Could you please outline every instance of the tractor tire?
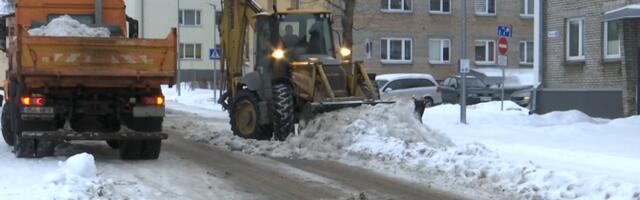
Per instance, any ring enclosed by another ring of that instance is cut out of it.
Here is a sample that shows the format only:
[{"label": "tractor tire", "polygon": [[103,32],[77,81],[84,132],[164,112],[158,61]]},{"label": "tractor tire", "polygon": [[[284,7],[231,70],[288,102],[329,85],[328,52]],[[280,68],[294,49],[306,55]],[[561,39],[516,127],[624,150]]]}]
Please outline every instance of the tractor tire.
[{"label": "tractor tire", "polygon": [[111,148],[114,149],[119,149],[120,147],[120,141],[118,140],[106,140],[107,145]]},{"label": "tractor tire", "polygon": [[258,121],[261,112],[258,105],[259,101],[256,94],[248,90],[239,90],[236,95],[231,104],[231,109],[229,109],[231,129],[236,136],[249,139],[266,140],[270,139],[272,136],[272,127],[265,125],[260,125]]},{"label": "tractor tire", "polygon": [[293,90],[289,84],[276,84],[273,88],[273,105],[274,111],[273,115],[274,123],[274,131],[273,133],[276,140],[282,141],[286,140],[289,135],[294,132],[295,124],[295,118]]},{"label": "tractor tire", "polygon": [[11,124],[10,114],[9,109],[10,105],[4,105],[2,109],[1,124],[2,122],[2,133],[4,140],[7,145],[12,146],[15,144],[15,135],[11,130],[12,125]]},{"label": "tractor tire", "polygon": [[132,130],[140,132],[161,132],[162,130],[162,126],[163,118],[161,117],[147,117],[143,118],[131,118],[128,127]]}]

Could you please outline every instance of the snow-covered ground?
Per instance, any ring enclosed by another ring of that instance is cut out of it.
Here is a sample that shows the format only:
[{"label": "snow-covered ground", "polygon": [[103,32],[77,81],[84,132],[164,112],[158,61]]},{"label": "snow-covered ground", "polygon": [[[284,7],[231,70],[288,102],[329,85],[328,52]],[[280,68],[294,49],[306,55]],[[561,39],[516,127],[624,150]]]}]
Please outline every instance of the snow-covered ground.
[{"label": "snow-covered ground", "polygon": [[429,186],[443,188],[497,198],[512,199],[640,199],[639,171],[640,147],[633,143],[640,141],[640,135],[632,133],[640,127],[638,117],[614,120],[593,119],[577,111],[551,113],[546,115],[526,115],[528,111],[512,103],[507,103],[507,111],[499,111],[499,103],[493,102],[469,107],[469,125],[458,124],[458,106],[446,105],[428,109],[423,119],[425,126],[413,117],[410,104],[367,106],[346,109],[321,115],[300,128],[298,135],[291,136],[286,142],[246,140],[233,136],[227,125],[221,126],[221,121],[226,121],[226,114],[214,103],[212,90],[195,90],[183,89],[181,96],[176,96],[175,89],[164,88],[168,108],[218,118],[218,123],[186,122],[170,125],[178,129],[191,129],[188,138],[231,150],[244,152],[249,154],[276,157],[333,160],[347,164],[361,166],[391,175],[403,177]]}]

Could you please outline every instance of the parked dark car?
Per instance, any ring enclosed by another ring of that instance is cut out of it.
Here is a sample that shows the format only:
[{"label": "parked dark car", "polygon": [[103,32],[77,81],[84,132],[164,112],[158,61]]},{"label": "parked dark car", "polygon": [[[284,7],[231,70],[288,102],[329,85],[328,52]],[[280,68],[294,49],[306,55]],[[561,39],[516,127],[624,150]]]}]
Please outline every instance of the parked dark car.
[{"label": "parked dark car", "polygon": [[[486,84],[481,80],[476,77],[472,76],[467,76],[466,82],[467,88],[467,104],[469,105],[497,100],[500,100],[500,93],[498,90],[490,88],[490,86]],[[444,80],[441,84],[442,97],[444,103],[450,103],[454,104],[459,103],[461,94],[460,96],[461,76],[450,76]]]},{"label": "parked dark car", "polygon": [[533,88],[527,88],[525,89],[520,90],[513,92],[510,96],[510,100],[523,107],[528,107],[530,103],[531,95],[532,97]]}]

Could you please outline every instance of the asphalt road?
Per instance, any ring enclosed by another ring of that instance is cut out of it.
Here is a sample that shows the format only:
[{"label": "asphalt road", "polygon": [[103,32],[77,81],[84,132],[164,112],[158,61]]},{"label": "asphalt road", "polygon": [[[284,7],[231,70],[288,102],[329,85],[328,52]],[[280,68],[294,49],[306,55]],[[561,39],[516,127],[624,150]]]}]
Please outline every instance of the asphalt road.
[{"label": "asphalt road", "polygon": [[[74,143],[75,151],[85,151],[95,155],[100,176],[116,180],[116,190],[132,198],[141,197],[148,199],[324,199],[390,199],[407,200],[411,199],[430,200],[447,200],[470,199],[440,191],[421,184],[412,183],[379,174],[363,169],[329,161],[275,159],[245,154],[212,147],[182,138],[184,134],[171,131],[190,131],[164,128],[171,137],[163,142],[161,155],[158,160],[144,161],[123,161],[118,159],[117,151],[111,149],[101,142]],[[173,112],[165,120],[210,120]]]}]

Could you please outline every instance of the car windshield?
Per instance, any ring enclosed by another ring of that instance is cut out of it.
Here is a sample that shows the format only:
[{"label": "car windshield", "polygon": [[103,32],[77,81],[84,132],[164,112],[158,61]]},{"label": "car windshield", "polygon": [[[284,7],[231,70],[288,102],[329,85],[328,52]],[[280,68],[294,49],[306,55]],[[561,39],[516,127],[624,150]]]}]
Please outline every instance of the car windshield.
[{"label": "car windshield", "polygon": [[334,50],[332,40],[331,29],[329,21],[329,17],[325,14],[310,15],[308,14],[291,14],[287,15],[284,15],[279,24],[279,34],[286,48],[299,55],[310,54],[333,55]]},{"label": "car windshield", "polygon": [[474,78],[468,78],[467,81],[467,87],[470,88],[485,88],[486,86],[486,84],[482,81],[480,79]]}]

